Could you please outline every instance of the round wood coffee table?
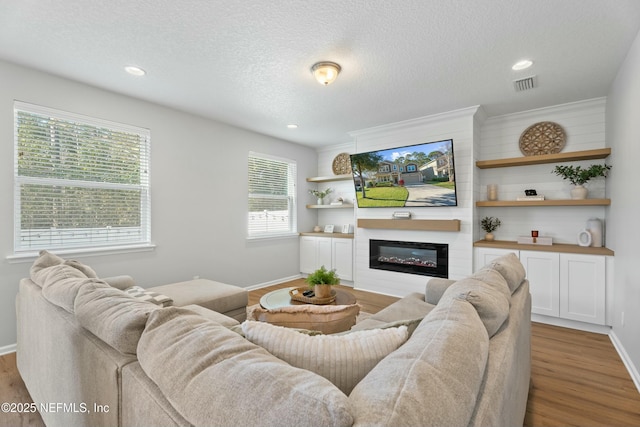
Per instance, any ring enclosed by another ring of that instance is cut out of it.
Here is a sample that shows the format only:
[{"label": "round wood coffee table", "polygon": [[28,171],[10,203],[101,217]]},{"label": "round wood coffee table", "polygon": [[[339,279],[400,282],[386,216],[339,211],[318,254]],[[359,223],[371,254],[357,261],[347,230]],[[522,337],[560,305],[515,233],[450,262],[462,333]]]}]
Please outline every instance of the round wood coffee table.
[{"label": "round wood coffee table", "polygon": [[[291,300],[289,293],[290,290],[296,288],[284,288],[273,291],[266,294],[260,298],[260,303],[261,307],[268,310],[295,305],[304,305],[307,303]],[[331,303],[333,305],[350,305],[356,303],[356,298],[350,293],[342,289],[334,288],[336,296],[335,302]]]}]

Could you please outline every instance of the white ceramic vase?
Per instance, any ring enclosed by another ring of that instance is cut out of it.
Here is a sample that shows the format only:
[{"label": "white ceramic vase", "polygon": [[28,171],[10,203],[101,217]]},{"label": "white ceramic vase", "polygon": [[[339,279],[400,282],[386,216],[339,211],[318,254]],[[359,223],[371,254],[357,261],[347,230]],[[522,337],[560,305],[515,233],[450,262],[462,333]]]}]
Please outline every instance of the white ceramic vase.
[{"label": "white ceramic vase", "polygon": [[317,198],[317,205],[323,205],[324,201],[324,199],[322,198]]},{"label": "white ceramic vase", "polygon": [[575,185],[570,191],[572,200],[573,199],[586,199],[586,198],[588,194],[588,189],[582,185]]}]

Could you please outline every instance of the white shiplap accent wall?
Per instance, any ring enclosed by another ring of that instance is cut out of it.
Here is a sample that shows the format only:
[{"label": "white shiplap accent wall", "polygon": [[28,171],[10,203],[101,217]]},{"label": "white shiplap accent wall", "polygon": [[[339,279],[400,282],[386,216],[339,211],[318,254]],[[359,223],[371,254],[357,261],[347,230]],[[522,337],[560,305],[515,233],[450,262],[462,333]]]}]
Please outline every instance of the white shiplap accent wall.
[{"label": "white shiplap accent wall", "polygon": [[[561,125],[566,132],[567,140],[562,152],[568,152],[602,148],[606,147],[605,134],[605,116],[606,98],[599,98],[490,118],[485,121],[480,131],[479,160],[488,160],[523,156],[519,146],[520,135],[532,124],[542,121],[552,121]],[[595,217],[605,220],[605,207],[511,207],[509,208],[478,208],[478,218],[485,216],[494,216],[501,219],[502,225],[494,234],[498,240],[516,240],[519,235],[530,235],[531,230],[539,230],[541,236],[553,237],[554,243],[577,243],[577,233],[585,227],[587,219]],[[515,200],[517,196],[524,195],[524,189],[534,188],[548,199],[569,199],[570,184],[551,172],[556,164],[488,169],[479,172],[480,189],[477,200],[487,200],[486,186],[493,183],[498,184],[498,199],[503,200]],[[586,185],[589,189],[589,198],[605,198],[605,179],[595,179]],[[594,163],[603,163],[602,159],[589,161],[565,163],[567,164],[587,166]],[[478,227],[476,239],[481,239],[484,233]]]},{"label": "white shiplap accent wall", "polygon": [[369,269],[369,239],[375,239],[443,243],[449,244],[449,277],[453,279],[462,278],[472,273],[473,214],[474,174],[474,116],[478,110],[478,106],[465,109],[411,120],[350,133],[355,139],[354,152],[364,152],[448,139],[453,139],[458,205],[454,207],[430,207],[405,209],[381,208],[356,209],[356,218],[391,218],[392,213],[397,210],[411,210],[414,219],[461,219],[461,230],[457,232],[407,231],[401,230],[356,229],[355,248],[355,288],[398,296],[404,296],[412,292],[423,292],[429,277],[423,276]]}]

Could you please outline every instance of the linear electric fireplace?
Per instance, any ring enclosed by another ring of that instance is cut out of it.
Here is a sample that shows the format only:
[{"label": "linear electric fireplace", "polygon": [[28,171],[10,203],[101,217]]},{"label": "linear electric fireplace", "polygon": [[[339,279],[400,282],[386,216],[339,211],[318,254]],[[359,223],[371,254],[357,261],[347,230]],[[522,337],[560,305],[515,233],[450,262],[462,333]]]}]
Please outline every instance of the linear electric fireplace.
[{"label": "linear electric fireplace", "polygon": [[444,244],[398,241],[373,240],[370,240],[370,259],[369,264],[370,268],[384,270],[443,278],[448,278],[448,244]]}]

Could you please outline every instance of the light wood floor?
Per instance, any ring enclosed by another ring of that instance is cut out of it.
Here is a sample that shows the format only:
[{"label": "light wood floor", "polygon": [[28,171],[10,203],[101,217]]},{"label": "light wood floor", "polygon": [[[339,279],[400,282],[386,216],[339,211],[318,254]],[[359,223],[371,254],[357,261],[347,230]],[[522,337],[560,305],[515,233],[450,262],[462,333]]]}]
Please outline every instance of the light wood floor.
[{"label": "light wood floor", "polygon": [[[532,385],[530,391],[525,422],[525,426],[640,426],[640,395],[608,337],[603,335],[534,323],[532,327]],[[0,356],[0,403],[31,402],[30,397],[17,371],[15,364],[15,354]],[[354,294],[365,312],[375,313],[397,300],[397,298],[346,288]],[[0,413],[0,427],[19,426],[37,427],[45,426],[38,414],[12,414]],[[304,286],[303,280],[297,280],[249,292],[249,304],[257,304],[261,296],[270,291],[289,286]]]}]

